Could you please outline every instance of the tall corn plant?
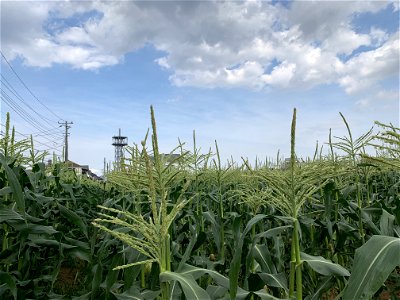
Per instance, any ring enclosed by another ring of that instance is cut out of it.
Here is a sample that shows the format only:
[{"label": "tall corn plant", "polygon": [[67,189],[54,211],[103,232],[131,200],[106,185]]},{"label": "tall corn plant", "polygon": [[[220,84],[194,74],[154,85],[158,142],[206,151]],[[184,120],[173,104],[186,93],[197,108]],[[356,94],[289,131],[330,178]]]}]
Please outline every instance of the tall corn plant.
[{"label": "tall corn plant", "polygon": [[378,122],[374,122],[384,130],[373,137],[369,144],[377,150],[380,155],[376,157],[373,157],[365,154],[361,155],[368,160],[377,163],[383,164],[394,168],[400,170],[400,129],[392,125],[389,125]]},{"label": "tall corn plant", "polygon": [[[10,115],[8,112],[6,115],[6,123],[4,135],[0,140],[0,151],[6,159],[12,159],[16,164],[21,165],[28,165],[33,166],[37,162],[43,161],[45,157],[49,153],[43,152],[34,151],[34,146],[32,137],[22,139],[17,141],[15,137],[15,128],[10,126]],[[29,155],[25,154],[29,153]]]},{"label": "tall corn plant", "polygon": [[[291,219],[293,223],[289,283],[289,297],[298,299],[302,299],[303,292],[302,275],[302,262],[299,234],[300,229],[299,222],[299,216],[301,215],[304,204],[308,201],[313,199],[313,195],[321,189],[321,187],[327,183],[329,174],[331,173],[331,166],[321,161],[310,162],[306,164],[299,164],[296,159],[295,146],[296,112],[294,108],[291,130],[291,149],[290,164],[286,170],[275,170],[267,169],[261,176],[266,182],[271,192],[270,196],[267,201],[281,211],[283,215]],[[305,261],[311,256],[306,256]]]},{"label": "tall corn plant", "polygon": [[[185,198],[185,192],[189,185],[189,181],[184,185],[177,200],[173,204],[169,196],[169,183],[178,175],[179,171],[174,172],[172,162],[167,163],[159,153],[156,125],[153,107],[151,107],[152,137],[153,160],[149,155],[146,148],[146,138],[142,143],[142,148],[141,159],[136,165],[136,172],[139,174],[125,174],[125,184],[133,184],[134,181],[129,181],[129,176],[138,176],[142,185],[147,194],[150,208],[150,215],[144,216],[139,212],[130,212],[102,206],[99,207],[103,209],[109,213],[100,213],[101,218],[96,219],[91,223],[95,226],[107,232],[147,257],[146,260],[136,262],[116,267],[114,270],[125,268],[136,265],[152,263],[157,263],[159,267],[160,273],[171,271],[171,251],[170,228],[175,218],[189,202],[191,200]],[[163,281],[161,284],[161,295],[162,299],[169,299],[170,293],[170,287],[168,281]],[[113,224],[126,229],[127,231],[109,229],[105,224]]]},{"label": "tall corn plant", "polygon": [[349,125],[346,119],[342,113],[339,113],[342,119],[345,124],[347,130],[348,136],[340,137],[336,137],[339,141],[331,144],[333,147],[343,151],[347,156],[350,162],[349,167],[347,170],[347,173],[352,176],[355,174],[355,181],[357,196],[357,202],[359,217],[359,221],[358,228],[361,238],[363,245],[365,242],[365,234],[363,226],[362,213],[363,203],[362,199],[361,186],[361,179],[359,169],[358,161],[359,155],[361,155],[371,139],[372,139],[372,128],[367,132],[359,137],[354,139]]}]

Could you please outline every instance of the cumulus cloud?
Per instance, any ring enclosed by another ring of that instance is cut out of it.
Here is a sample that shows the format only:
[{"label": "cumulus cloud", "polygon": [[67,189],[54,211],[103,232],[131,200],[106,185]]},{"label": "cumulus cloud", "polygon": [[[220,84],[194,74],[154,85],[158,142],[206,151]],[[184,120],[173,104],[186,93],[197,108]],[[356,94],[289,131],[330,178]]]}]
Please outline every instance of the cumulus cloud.
[{"label": "cumulus cloud", "polygon": [[49,17],[53,14],[62,20],[91,10],[91,6],[86,3],[67,4],[62,2],[39,2],[34,4],[31,2],[19,2],[5,1],[1,3],[2,7],[1,24],[1,50],[11,59],[19,56],[24,59],[25,64],[32,66],[45,67],[51,67],[54,63],[65,64],[69,64],[75,68],[88,69],[96,69],[104,66],[117,64],[120,58],[110,54],[93,45],[92,39],[84,27],[66,27],[63,25],[62,29],[58,29],[57,22]]},{"label": "cumulus cloud", "polygon": [[368,32],[360,33],[354,29],[351,22],[353,17],[366,12],[375,13],[390,4],[384,1],[295,1],[287,7],[262,1],[226,2],[199,1],[175,2],[152,1],[60,2],[41,2],[34,5],[28,2],[7,2],[2,2],[2,51],[11,57],[21,56],[27,65],[48,67],[56,63],[70,65],[75,68],[94,69],[121,63],[125,54],[139,49],[149,44],[163,53],[155,62],[162,68],[171,71],[170,81],[178,86],[219,87],[240,87],[259,89],[270,86],[280,88],[298,87],[307,88],[320,84],[338,83],[348,93],[355,93],[378,84],[381,80],[398,72],[399,38],[397,33],[390,35],[382,29],[372,26]]},{"label": "cumulus cloud", "polygon": [[[353,31],[347,27],[341,27],[332,33],[329,37],[324,40],[322,47],[325,51],[330,51],[336,54],[343,54],[350,55],[353,51],[361,46],[366,45],[371,45],[371,39],[369,35],[365,34],[358,34]],[[375,36],[378,36],[380,34],[376,32]]]},{"label": "cumulus cloud", "polygon": [[378,83],[379,81],[391,76],[398,75],[399,71],[399,40],[398,33],[380,47],[374,50],[360,53],[352,58],[343,65],[340,71],[340,73],[344,75],[338,79],[340,85],[344,87],[347,93],[355,93],[373,85]]},{"label": "cumulus cloud", "polygon": [[273,68],[272,72],[270,74],[264,75],[263,76],[264,81],[268,84],[277,86],[286,87],[289,85],[290,81],[293,77],[296,69],[296,65],[292,63],[288,63],[286,60],[279,65]]}]

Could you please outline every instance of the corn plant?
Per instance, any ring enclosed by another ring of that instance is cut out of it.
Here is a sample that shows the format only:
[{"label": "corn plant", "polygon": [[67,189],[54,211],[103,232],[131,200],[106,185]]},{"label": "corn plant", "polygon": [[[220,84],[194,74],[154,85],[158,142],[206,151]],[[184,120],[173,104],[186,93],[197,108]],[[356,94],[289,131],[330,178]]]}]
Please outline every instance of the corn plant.
[{"label": "corn plant", "polygon": [[363,157],[370,161],[382,164],[398,169],[400,169],[400,129],[392,125],[388,125],[378,122],[376,124],[381,127],[384,131],[374,136],[369,144],[375,148],[380,155],[373,157],[369,155],[363,154]]},{"label": "corn plant", "polygon": [[[6,123],[5,128],[4,137],[0,139],[0,150],[6,159],[13,159],[16,164],[27,165],[32,166],[38,162],[42,162],[48,154],[45,150],[44,152],[35,151],[32,136],[20,140],[16,140],[15,135],[15,128],[10,126],[10,115],[8,112],[6,115]],[[29,155],[25,154],[29,153]]]},{"label": "corn plant", "polygon": [[[146,217],[135,212],[129,212],[115,209],[103,206],[99,206],[107,212],[119,214],[116,216],[109,214],[99,213],[103,218],[95,219],[92,224],[97,227],[109,233],[144,255],[148,259],[113,268],[116,270],[141,264],[158,263],[160,274],[166,272],[171,271],[171,250],[170,227],[176,217],[190,201],[190,199],[185,198],[185,192],[189,185],[189,181],[185,184],[175,204],[168,197],[170,193],[168,183],[179,174],[172,171],[172,162],[167,163],[162,157],[159,152],[155,118],[153,109],[151,106],[152,138],[153,160],[151,160],[146,148],[146,138],[142,143],[142,162],[138,165],[145,170],[141,170],[145,175],[144,188],[145,188],[150,206],[150,214]],[[167,299],[170,295],[170,286],[168,282],[161,282],[161,295],[162,299]],[[117,225],[129,229],[128,233],[110,229],[103,225],[107,223]],[[168,209],[170,205],[173,205],[172,209]]]},{"label": "corn plant", "polygon": [[[322,299],[335,297],[345,299],[377,299],[381,291],[393,291],[400,283],[397,273],[400,230],[398,127],[376,123],[383,131],[373,136],[369,132],[360,139],[353,139],[347,122],[348,135],[335,143],[329,134],[330,154],[325,158],[317,145],[313,159],[300,160],[296,157],[295,146],[296,114],[294,109],[291,130],[291,156],[288,164],[277,157],[277,165],[256,159],[254,169],[246,159],[241,166],[231,159],[223,165],[217,144],[214,157],[209,151],[204,156],[196,146],[195,136],[192,150],[186,151],[182,142],[171,153],[179,152],[179,156],[163,155],[159,150],[154,112],[151,107],[151,135],[147,133],[141,146],[133,145],[117,171],[107,172],[107,182],[97,183],[79,178],[60,163],[47,168],[40,162],[29,138],[20,144],[15,137],[15,130],[8,124],[7,134],[0,141],[0,292],[1,299],[58,299],[79,297],[83,299],[274,299]],[[367,145],[374,146],[378,152],[376,156],[367,155],[362,148]],[[366,244],[360,244],[360,211]],[[345,150],[344,157],[334,153],[338,149]],[[361,209],[353,199],[361,199]],[[73,271],[74,278],[69,280],[67,274]],[[95,226],[88,226],[92,220]]]},{"label": "corn plant", "polygon": [[361,238],[362,243],[366,242],[365,241],[365,233],[363,227],[362,209],[364,205],[362,199],[360,174],[358,164],[358,155],[362,154],[364,149],[372,138],[372,128],[367,132],[359,137],[354,139],[349,125],[346,119],[342,113],[340,113],[341,118],[345,124],[347,130],[348,136],[342,137],[336,137],[340,141],[332,144],[334,145],[332,146],[345,152],[350,162],[350,167],[348,171],[351,175],[355,175],[355,182],[357,202],[358,209],[359,215],[359,231]]},{"label": "corn plant", "polygon": [[[270,204],[276,207],[281,211],[283,215],[291,219],[293,224],[293,228],[291,248],[290,270],[289,279],[289,297],[295,297],[299,300],[303,297],[302,265],[303,261],[312,260],[306,255],[302,260],[301,253],[299,235],[300,228],[299,225],[299,216],[302,212],[303,207],[307,201],[312,201],[314,194],[319,191],[321,187],[329,181],[330,167],[322,162],[310,163],[303,165],[299,165],[296,158],[295,149],[296,110],[296,109],[294,109],[291,130],[291,151],[290,164],[288,169],[284,171],[278,170],[267,170],[262,176],[268,186],[272,191],[271,197],[268,200]],[[347,275],[346,270],[337,266],[338,274]]]}]

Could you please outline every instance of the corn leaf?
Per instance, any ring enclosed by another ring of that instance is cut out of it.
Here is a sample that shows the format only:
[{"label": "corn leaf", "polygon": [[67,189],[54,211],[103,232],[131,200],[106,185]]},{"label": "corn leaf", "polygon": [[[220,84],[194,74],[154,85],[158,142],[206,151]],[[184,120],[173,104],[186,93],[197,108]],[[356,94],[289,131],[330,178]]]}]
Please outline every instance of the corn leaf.
[{"label": "corn leaf", "polygon": [[22,189],[20,184],[13,170],[9,167],[5,158],[3,154],[0,153],[0,163],[3,167],[7,175],[8,182],[12,190],[13,194],[17,207],[19,211],[24,213],[25,211],[25,200],[24,198]]},{"label": "corn leaf", "polygon": [[302,261],[306,262],[313,270],[321,274],[326,276],[331,275],[346,276],[350,276],[350,274],[346,269],[341,266],[330,261],[320,256],[312,256],[301,252],[300,256]]},{"label": "corn leaf", "polygon": [[82,219],[82,218],[73,211],[60,204],[58,204],[59,209],[61,214],[68,220],[78,227],[87,238],[88,236],[87,225]]},{"label": "corn leaf", "polygon": [[0,222],[4,222],[8,220],[24,220],[22,216],[17,212],[9,208],[3,208],[1,209],[0,210]]},{"label": "corn leaf", "polygon": [[378,290],[396,266],[400,266],[400,238],[376,235],[371,237],[365,244],[356,250],[352,273],[343,294],[343,299],[370,299],[374,293]]},{"label": "corn leaf", "polygon": [[189,274],[179,273],[167,271],[160,273],[160,282],[171,281],[178,281],[180,284],[183,291],[185,295],[186,299],[197,300],[204,300],[211,299],[208,293],[197,284],[194,278]]},{"label": "corn leaf", "polygon": [[[15,279],[9,274],[5,272],[1,271],[0,272],[0,282],[5,284],[7,288],[6,287],[6,291],[8,288],[11,292],[11,295],[12,293],[14,299],[17,299],[17,290],[15,282]],[[1,292],[0,295],[1,297]]]}]

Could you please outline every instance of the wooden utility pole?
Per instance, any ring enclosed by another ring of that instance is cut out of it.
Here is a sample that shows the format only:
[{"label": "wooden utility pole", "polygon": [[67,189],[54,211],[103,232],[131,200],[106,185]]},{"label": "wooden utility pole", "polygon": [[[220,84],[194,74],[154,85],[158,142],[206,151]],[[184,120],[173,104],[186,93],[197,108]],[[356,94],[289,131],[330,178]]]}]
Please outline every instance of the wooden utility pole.
[{"label": "wooden utility pole", "polygon": [[72,124],[73,124],[73,122],[69,122],[65,121],[66,122],[58,122],[60,125],[61,123],[60,127],[63,126],[65,127],[65,143],[64,158],[64,162],[67,162],[68,160],[68,135],[69,137],[68,129],[70,129]]}]

